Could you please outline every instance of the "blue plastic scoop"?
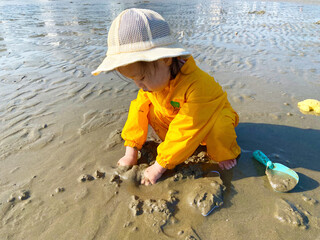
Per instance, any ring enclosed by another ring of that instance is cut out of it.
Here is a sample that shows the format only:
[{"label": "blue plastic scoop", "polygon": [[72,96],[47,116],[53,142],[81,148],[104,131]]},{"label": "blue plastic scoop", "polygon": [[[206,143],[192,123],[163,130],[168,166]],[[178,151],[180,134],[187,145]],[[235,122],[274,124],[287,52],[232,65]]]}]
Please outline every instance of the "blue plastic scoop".
[{"label": "blue plastic scoop", "polygon": [[266,174],[270,183],[270,184],[275,191],[280,192],[287,192],[291,190],[297,185],[299,181],[299,177],[296,172],[282,164],[278,163],[273,163],[264,153],[259,150],[257,150],[253,152],[253,157],[258,161],[266,166]]}]

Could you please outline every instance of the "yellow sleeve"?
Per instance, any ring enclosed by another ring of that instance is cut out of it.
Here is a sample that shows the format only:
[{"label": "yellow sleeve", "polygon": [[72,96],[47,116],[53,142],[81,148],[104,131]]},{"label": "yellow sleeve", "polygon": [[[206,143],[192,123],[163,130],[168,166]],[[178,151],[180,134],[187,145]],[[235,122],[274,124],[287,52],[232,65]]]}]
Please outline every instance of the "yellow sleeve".
[{"label": "yellow sleeve", "polygon": [[217,82],[211,83],[213,86],[207,86],[203,84],[199,86],[194,86],[192,91],[174,119],[171,122],[164,142],[161,143],[158,147],[158,155],[156,160],[163,168],[171,169],[183,162],[192,154],[207,135],[212,128],[214,123],[227,101],[227,94],[223,92],[221,87]]},{"label": "yellow sleeve", "polygon": [[148,127],[148,120],[147,116],[149,112],[149,106],[151,102],[150,101],[146,93],[142,90],[140,90],[136,99],[132,101],[130,106],[127,120],[122,132],[121,136],[125,141],[124,145],[127,146],[134,147],[140,150],[145,142],[147,137]]}]

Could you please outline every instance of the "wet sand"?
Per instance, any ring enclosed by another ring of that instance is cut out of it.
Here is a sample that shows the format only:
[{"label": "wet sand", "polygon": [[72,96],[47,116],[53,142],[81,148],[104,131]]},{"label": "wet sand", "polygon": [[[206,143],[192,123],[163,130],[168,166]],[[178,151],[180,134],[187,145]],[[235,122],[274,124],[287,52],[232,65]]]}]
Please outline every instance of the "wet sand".
[{"label": "wet sand", "polygon": [[[319,23],[320,7],[315,1],[290,2],[218,1],[126,1],[97,2],[71,1],[33,1],[29,3],[18,1],[0,1],[0,239],[248,239],[318,239],[320,226],[320,195],[319,191],[320,173],[320,115],[300,113],[297,103],[305,99],[320,99]],[[229,171],[221,171],[216,164],[209,163],[201,147],[185,164],[167,172],[156,185],[147,187],[139,184],[142,170],[154,160],[156,145],[152,135],[149,143],[143,148],[140,165],[129,169],[117,169],[116,162],[125,153],[120,133],[126,119],[129,105],[139,90],[131,83],[124,82],[112,73],[91,77],[90,72],[96,68],[102,60],[106,51],[107,28],[119,12],[128,7],[151,8],[161,13],[169,22],[175,35],[193,54],[199,66],[213,75],[228,93],[228,98],[240,116],[240,123],[237,129],[238,141],[243,151],[237,166]],[[261,149],[272,161],[286,165],[298,173],[300,180],[297,186],[287,194],[273,191],[265,174],[265,168],[252,158],[252,150]],[[208,216],[202,216],[214,209]]]}]

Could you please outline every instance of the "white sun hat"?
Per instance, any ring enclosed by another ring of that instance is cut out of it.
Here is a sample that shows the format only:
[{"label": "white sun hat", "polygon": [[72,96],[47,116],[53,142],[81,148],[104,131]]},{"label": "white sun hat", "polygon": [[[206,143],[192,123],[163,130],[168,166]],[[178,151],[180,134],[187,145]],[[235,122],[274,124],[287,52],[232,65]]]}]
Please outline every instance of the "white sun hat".
[{"label": "white sun hat", "polygon": [[162,16],[156,12],[148,9],[143,9],[131,8],[120,13],[112,23],[108,35],[108,48],[106,57],[97,69],[91,73],[96,76],[103,71],[107,72],[115,69],[118,67],[127,65],[135,62],[142,61],[151,62],[162,58],[184,56],[189,56],[190,52],[183,48],[181,44],[177,43],[171,34],[169,26]]}]

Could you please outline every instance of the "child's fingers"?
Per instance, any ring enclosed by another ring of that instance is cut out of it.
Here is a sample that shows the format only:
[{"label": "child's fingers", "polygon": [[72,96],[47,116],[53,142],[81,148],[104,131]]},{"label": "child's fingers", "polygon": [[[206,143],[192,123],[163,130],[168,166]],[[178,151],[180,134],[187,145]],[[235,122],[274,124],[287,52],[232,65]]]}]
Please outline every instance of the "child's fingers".
[{"label": "child's fingers", "polygon": [[235,158],[233,161],[233,167],[237,165],[237,162]]},{"label": "child's fingers", "polygon": [[236,164],[237,164],[235,159],[234,159],[229,163],[231,164],[231,168],[234,168],[232,167],[236,166]]},{"label": "child's fingers", "polygon": [[141,180],[141,184],[144,185],[148,186],[151,182],[148,178],[144,178]]},{"label": "child's fingers", "polygon": [[234,159],[232,160],[227,162],[226,165],[227,163],[226,169],[228,169],[228,170],[234,167],[235,165],[236,167],[236,160]]},{"label": "child's fingers", "polygon": [[156,183],[157,182],[153,180],[149,180],[152,185]]},{"label": "child's fingers", "polygon": [[220,161],[219,166],[221,169],[222,170],[228,169],[227,168],[227,163],[225,162],[221,162]]},{"label": "child's fingers", "polygon": [[228,170],[232,168],[231,163],[230,164],[229,162],[225,164],[225,169],[226,169]]},{"label": "child's fingers", "polygon": [[222,162],[219,163],[219,167],[223,170],[228,170],[232,168],[237,165],[237,163],[236,159],[231,159],[233,160],[230,160]]}]

